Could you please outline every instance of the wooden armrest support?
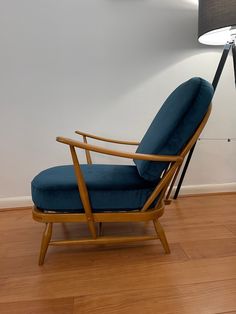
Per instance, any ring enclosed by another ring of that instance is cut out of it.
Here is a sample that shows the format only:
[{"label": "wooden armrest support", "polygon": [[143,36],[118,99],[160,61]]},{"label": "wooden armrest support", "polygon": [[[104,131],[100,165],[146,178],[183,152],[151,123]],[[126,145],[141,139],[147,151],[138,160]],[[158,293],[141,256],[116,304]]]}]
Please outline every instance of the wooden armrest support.
[{"label": "wooden armrest support", "polygon": [[73,147],[75,147],[104,154],[116,156],[124,158],[143,160],[155,161],[170,162],[183,162],[183,157],[179,156],[155,155],[147,154],[134,153],[126,152],[104,148],[97,146],[85,143],[71,139],[62,137],[57,137],[56,140],[61,143],[69,145]]},{"label": "wooden armrest support", "polygon": [[133,145],[139,145],[139,142],[133,141],[124,141],[118,140],[107,138],[101,137],[96,135],[90,134],[77,130],[76,132],[75,130],[75,133],[85,137],[87,137],[102,141],[107,142],[116,143],[116,144]]}]

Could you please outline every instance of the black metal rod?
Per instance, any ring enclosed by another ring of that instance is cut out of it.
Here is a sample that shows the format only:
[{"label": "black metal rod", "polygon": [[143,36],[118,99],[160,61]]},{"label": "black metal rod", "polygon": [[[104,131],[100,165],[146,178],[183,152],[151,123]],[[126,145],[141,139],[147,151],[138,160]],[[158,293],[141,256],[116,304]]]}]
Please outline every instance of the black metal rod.
[{"label": "black metal rod", "polygon": [[214,89],[215,91],[218,84],[220,78],[226,61],[230,50],[232,47],[234,43],[233,42],[229,42],[225,44],[223,52],[218,66],[212,83]]},{"label": "black metal rod", "polygon": [[[229,53],[230,49],[232,48],[234,63],[235,85],[236,83],[236,48],[234,42],[229,42],[225,44],[223,52],[218,66],[212,83],[214,90],[215,91],[222,73],[223,69]],[[178,196],[187,170],[194,151],[196,144],[196,142],[193,147],[191,149],[189,153],[182,172],[174,195],[174,199],[177,199]]]},{"label": "black metal rod", "polygon": [[235,41],[232,46],[232,52],[233,58],[234,70],[234,74],[235,86],[236,88],[236,50]]},{"label": "black metal rod", "polygon": [[196,145],[196,142],[194,145],[189,152],[189,153],[186,160],[183,170],[181,174],[181,176],[178,183],[174,196],[174,199],[177,199],[179,192],[181,188],[182,184],[183,181],[187,170],[193,153]]}]

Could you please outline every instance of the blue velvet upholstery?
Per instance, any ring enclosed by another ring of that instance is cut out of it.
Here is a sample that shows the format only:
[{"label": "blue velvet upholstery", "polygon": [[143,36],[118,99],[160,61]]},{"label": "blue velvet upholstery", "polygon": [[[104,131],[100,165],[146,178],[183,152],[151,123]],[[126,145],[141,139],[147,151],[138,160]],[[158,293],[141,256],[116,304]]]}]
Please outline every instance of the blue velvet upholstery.
[{"label": "blue velvet upholstery", "polygon": [[[202,120],[207,111],[214,92],[212,85],[201,78],[192,78],[181,85],[169,96],[159,111],[143,138],[137,150],[137,153],[155,154],[164,155],[176,155],[182,150],[188,141],[193,135],[198,126]],[[134,160],[140,175],[143,178],[150,181],[157,180],[161,175],[163,171],[168,165],[167,163],[157,163],[146,161]]]},{"label": "blue velvet upholstery", "polygon": [[[82,170],[88,189],[92,208],[94,212],[105,211],[134,210],[142,207],[150,194],[154,188],[154,184],[145,180],[139,176],[136,166],[122,165],[96,165],[81,165]],[[38,174],[32,181],[32,199],[37,208],[45,210],[50,210],[60,212],[84,212],[79,193],[73,165],[67,165],[65,166],[59,166],[47,169]]]}]

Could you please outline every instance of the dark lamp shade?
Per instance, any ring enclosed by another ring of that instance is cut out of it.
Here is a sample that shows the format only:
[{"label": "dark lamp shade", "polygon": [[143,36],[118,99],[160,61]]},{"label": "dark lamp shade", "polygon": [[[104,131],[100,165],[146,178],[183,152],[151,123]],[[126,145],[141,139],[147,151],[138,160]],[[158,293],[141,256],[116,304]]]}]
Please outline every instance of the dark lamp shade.
[{"label": "dark lamp shade", "polygon": [[224,45],[226,42],[231,40],[231,33],[230,31],[233,26],[236,26],[236,0],[199,0],[198,33],[198,38],[200,43],[211,45]]}]

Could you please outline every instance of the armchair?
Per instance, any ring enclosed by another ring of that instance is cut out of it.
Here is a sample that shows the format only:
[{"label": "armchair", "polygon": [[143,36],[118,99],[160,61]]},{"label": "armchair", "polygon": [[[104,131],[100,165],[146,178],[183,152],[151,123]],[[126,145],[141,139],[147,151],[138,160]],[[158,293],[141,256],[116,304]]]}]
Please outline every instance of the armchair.
[{"label": "armchair", "polygon": [[[113,140],[79,131],[75,132],[83,137],[83,142],[63,137],[57,137],[57,141],[69,146],[73,164],[49,168],[39,173],[32,181],[32,198],[35,205],[33,209],[33,217],[36,221],[45,223],[45,229],[42,239],[39,260],[39,265],[42,265],[49,245],[102,244],[119,243],[160,239],[166,254],[171,252],[163,229],[158,219],[164,214],[165,198],[168,187],[173,187],[171,183],[179,169],[186,155],[197,140],[208,119],[211,109],[211,101],[213,94],[213,89],[211,84],[201,78],[192,78],[178,87],[167,99],[157,114],[141,142],[123,141]],[[105,222],[131,222],[142,222],[153,221],[155,231],[154,235],[120,236],[104,236],[101,231],[101,224]],[[51,240],[53,224],[64,222],[87,223],[91,237],[71,240]],[[115,165],[93,164],[90,151],[97,153],[132,159],[135,165]],[[91,138],[101,141],[111,142],[117,144],[137,145],[138,147],[135,153],[109,149],[87,143],[87,138]],[[79,164],[76,148],[86,151],[87,164]]]}]

